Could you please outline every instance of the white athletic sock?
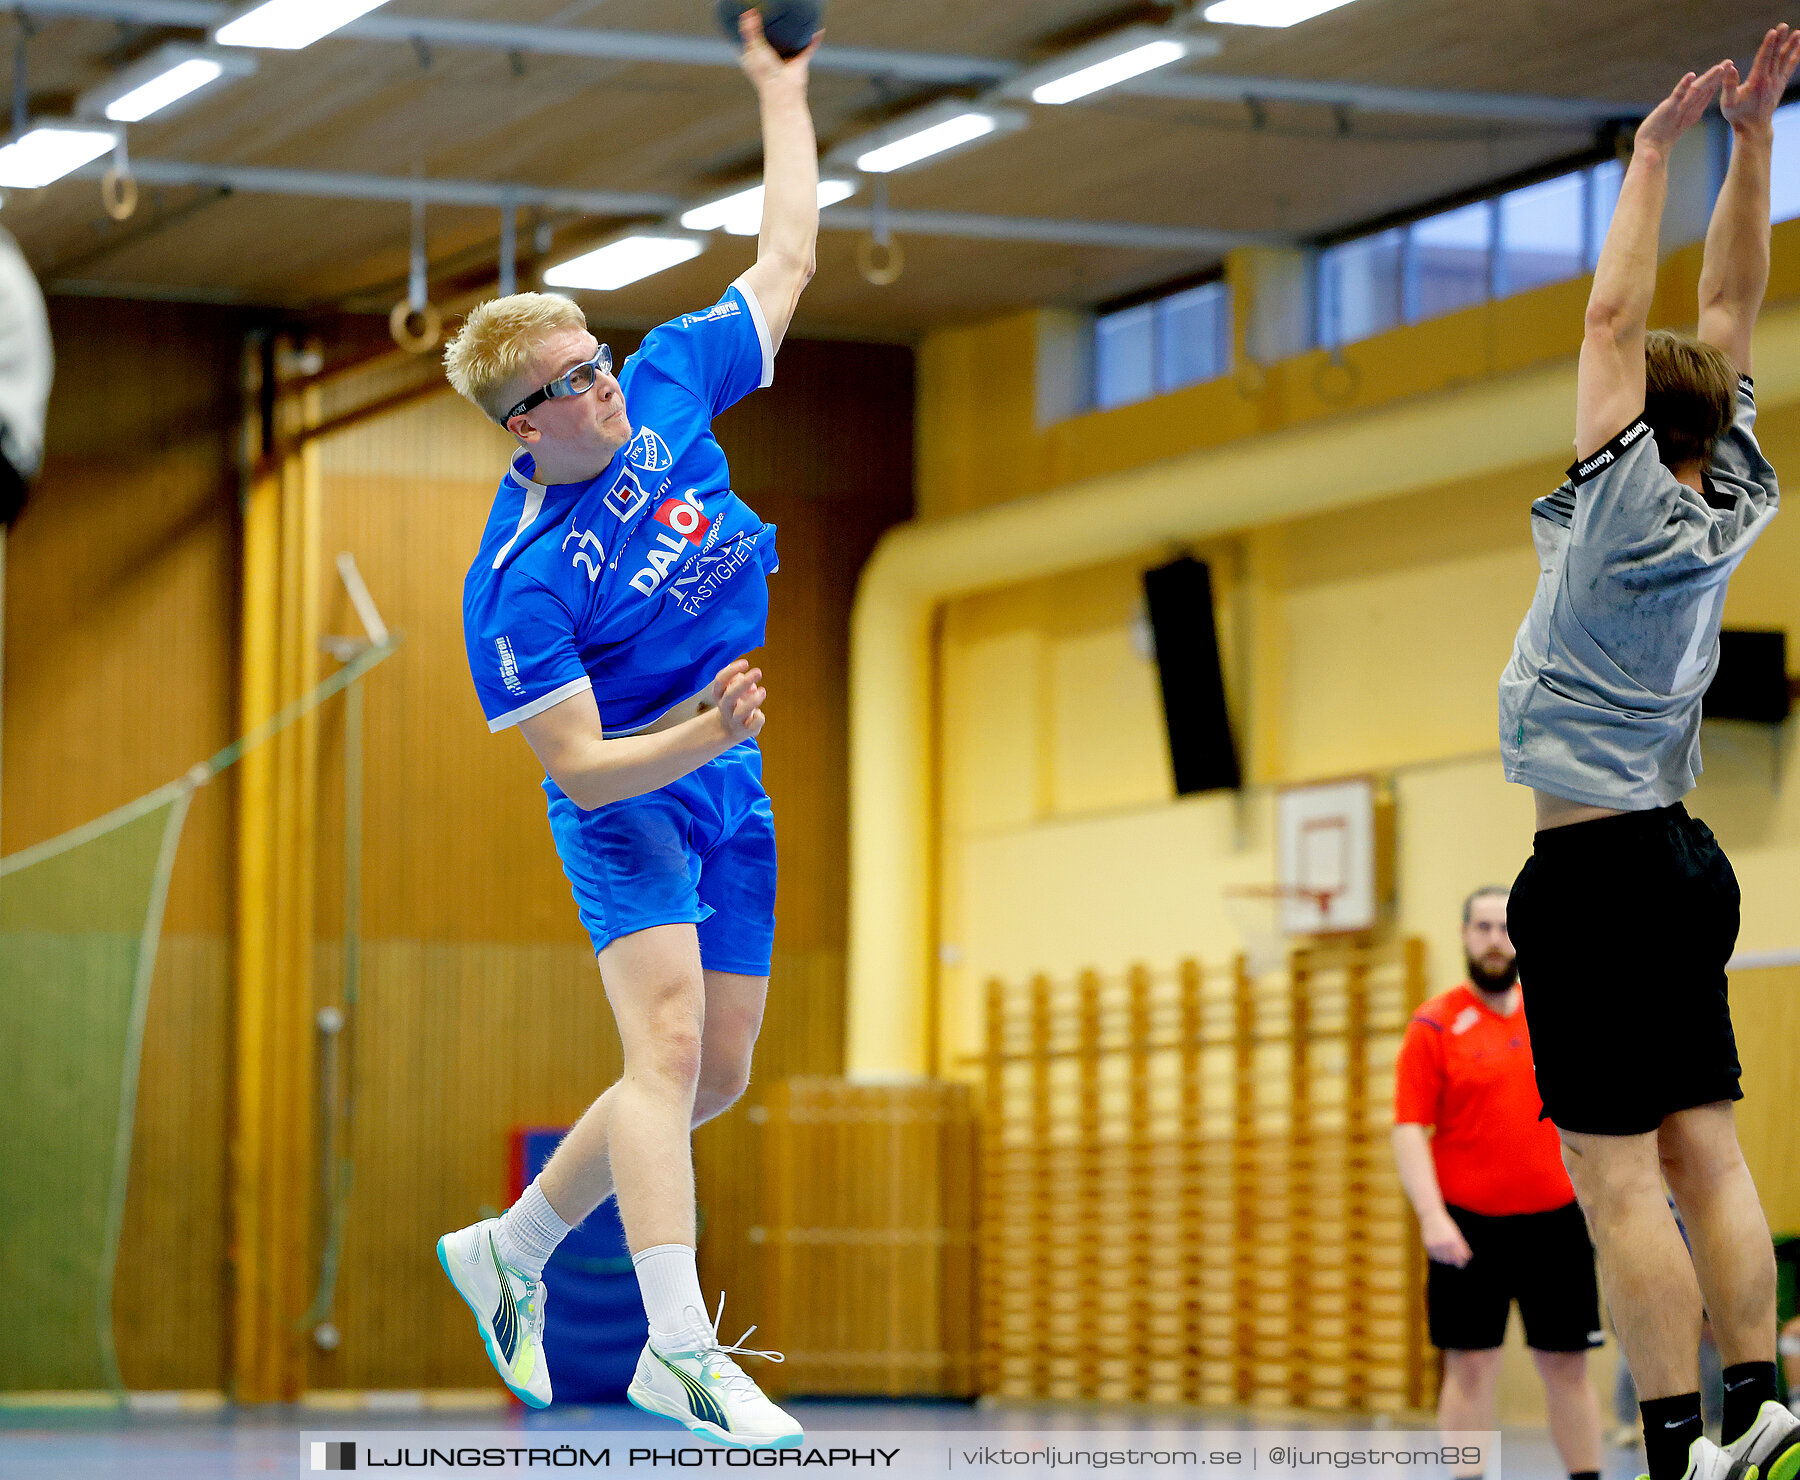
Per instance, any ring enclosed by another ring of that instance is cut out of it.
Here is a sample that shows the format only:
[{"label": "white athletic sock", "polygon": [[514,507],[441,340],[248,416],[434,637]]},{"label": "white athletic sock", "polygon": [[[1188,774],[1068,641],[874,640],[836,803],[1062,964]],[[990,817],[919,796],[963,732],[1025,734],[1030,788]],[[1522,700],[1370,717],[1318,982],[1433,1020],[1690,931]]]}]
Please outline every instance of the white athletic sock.
[{"label": "white athletic sock", "polygon": [[650,1247],[632,1256],[645,1307],[652,1343],[666,1350],[683,1349],[683,1340],[690,1331],[706,1331],[706,1306],[698,1281],[695,1248],[679,1244],[666,1244]]},{"label": "white athletic sock", "polygon": [[519,1199],[501,1218],[494,1237],[501,1260],[536,1280],[541,1278],[545,1263],[571,1228],[555,1211],[542,1192],[539,1179],[535,1179]]}]

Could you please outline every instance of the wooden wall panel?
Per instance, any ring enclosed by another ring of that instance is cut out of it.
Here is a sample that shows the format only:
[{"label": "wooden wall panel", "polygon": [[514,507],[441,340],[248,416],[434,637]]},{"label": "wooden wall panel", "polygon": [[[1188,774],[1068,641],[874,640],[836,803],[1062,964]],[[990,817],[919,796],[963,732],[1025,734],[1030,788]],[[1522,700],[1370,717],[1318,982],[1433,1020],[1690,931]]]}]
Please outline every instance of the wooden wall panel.
[{"label": "wooden wall panel", "polygon": [[[389,626],[405,635],[401,650],[367,679],[363,1000],[353,1048],[357,1076],[356,1171],[336,1316],[344,1344],[311,1360],[317,1387],[465,1386],[491,1380],[462,1310],[430,1258],[433,1239],[506,1201],[506,1133],[517,1123],[568,1123],[618,1072],[616,1033],[545,822],[540,768],[517,734],[489,735],[470,683],[461,630],[461,586],[511,443],[446,391],[324,440],[324,558],[352,551]],[[726,414],[718,426],[740,493],[780,530],[781,572],[771,582],[772,611],[764,662],[772,691],[763,754],[780,837],[782,882],[769,1008],[748,1103],[700,1133],[696,1148],[706,1283],[738,1290],[733,1310],[754,1304],[748,1230],[759,1221],[754,1130],[746,1113],[767,1086],[791,1074],[841,1071],[846,894],[848,617],[857,574],[880,532],[911,512],[911,354],[902,348],[796,342],[783,349],[774,386]],[[333,699],[320,714],[319,924],[320,1000],[335,1001],[341,906],[343,702]],[[354,635],[360,630],[334,576],[323,594],[323,630]],[[409,378],[405,366],[372,369],[359,394],[378,395]]]},{"label": "wooden wall panel", "polygon": [[[347,1050],[356,1057],[358,1086],[349,1146],[354,1178],[335,1321],[344,1337],[335,1353],[312,1353],[309,1386],[361,1388],[486,1387],[496,1382],[461,1301],[444,1280],[433,1252],[442,1233],[492,1215],[509,1202],[508,1133],[513,1126],[569,1124],[620,1068],[618,1041],[590,953],[584,945],[399,941],[371,941],[364,953],[361,1005]],[[323,996],[331,997],[340,977],[336,948],[321,943],[315,965]]]},{"label": "wooden wall panel", "polygon": [[859,1085],[837,1078],[801,1076],[774,1085],[761,1106],[762,1221],[757,1242],[763,1257],[757,1294],[769,1344],[783,1351],[787,1361],[760,1374],[765,1389],[777,1394],[970,1398],[976,1394],[974,1302],[977,1120],[969,1086],[940,1080],[900,1085]]},{"label": "wooden wall panel", "polygon": [[[42,477],[8,541],[3,786],[0,844],[9,853],[90,819],[178,776],[234,735],[238,571],[236,442],[238,356],[246,319],[236,312],[191,306],[53,299],[50,309],[58,360]],[[226,939],[231,917],[231,780],[227,776],[195,797],[172,882],[149,1014],[115,1312],[121,1366],[128,1384],[141,1388],[219,1387],[224,1373]]]},{"label": "wooden wall panel", "polygon": [[1423,994],[1423,947],[1417,939],[1384,944],[1328,943],[1293,952],[1287,969],[1252,977],[1241,958],[1233,970],[1206,972],[1190,959],[1174,969],[988,985],[981,1227],[983,1394],[1014,1398],[1380,1411],[1422,1407],[1426,1400],[1421,1254],[1387,1146],[1394,1057],[1409,1016]]},{"label": "wooden wall panel", "polygon": [[124,1381],[133,1390],[216,1389],[222,1386],[227,1282],[226,1126],[229,1071],[229,942],[221,935],[164,934],[160,947],[146,1037],[128,1198],[114,1300],[115,1331]]},{"label": "wooden wall panel", "polygon": [[1794,1051],[1800,1043],[1800,967],[1735,972],[1730,981],[1732,1013],[1743,1071],[1744,1100],[1736,1107],[1740,1140],[1774,1232],[1800,1235],[1800,1082],[1800,1064]]},{"label": "wooden wall panel", "polygon": [[[178,776],[233,735],[238,573],[235,443],[241,317],[215,309],[58,299],[50,307],[58,364],[48,423],[45,466],[29,505],[9,535],[7,552],[4,795],[0,811],[0,850],[9,853],[90,819]],[[217,787],[196,797],[168,905],[167,929],[223,933],[230,927],[229,801]]]}]

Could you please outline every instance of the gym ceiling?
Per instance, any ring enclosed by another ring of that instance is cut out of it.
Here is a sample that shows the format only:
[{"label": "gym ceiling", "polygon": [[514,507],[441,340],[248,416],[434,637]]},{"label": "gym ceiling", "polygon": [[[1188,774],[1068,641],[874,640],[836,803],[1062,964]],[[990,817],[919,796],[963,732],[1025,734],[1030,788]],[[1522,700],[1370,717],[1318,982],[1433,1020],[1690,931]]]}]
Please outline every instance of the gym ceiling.
[{"label": "gym ceiling", "polygon": [[[811,94],[823,154],[942,99],[1014,109],[1025,125],[885,177],[885,204],[871,178],[823,219],[818,276],[802,304],[796,332],[893,338],[1034,303],[1093,304],[1206,270],[1236,241],[1303,241],[1601,150],[1683,72],[1728,55],[1746,59],[1784,6],[1673,0],[1358,0],[1286,29],[1206,25],[1197,7],[1110,5],[1089,0],[831,0]],[[385,313],[406,291],[414,196],[421,197],[432,298],[451,308],[493,287],[504,199],[514,201],[521,281],[632,226],[652,227],[759,177],[757,107],[706,0],[391,0],[302,51],[255,51],[256,69],[126,129],[138,205],[123,222],[103,210],[99,162],[42,189],[8,191],[1,215],[51,291]],[[233,10],[217,0],[27,0],[6,19],[31,118],[65,117],[124,68],[171,42],[201,43]],[[997,97],[1011,80],[1134,25],[1171,28],[1191,49],[1182,61],[1062,107]],[[605,323],[649,323],[711,297],[752,259],[753,241],[717,234],[694,261],[586,302]],[[906,255],[897,281],[875,287],[858,271],[873,212],[885,214]]]}]

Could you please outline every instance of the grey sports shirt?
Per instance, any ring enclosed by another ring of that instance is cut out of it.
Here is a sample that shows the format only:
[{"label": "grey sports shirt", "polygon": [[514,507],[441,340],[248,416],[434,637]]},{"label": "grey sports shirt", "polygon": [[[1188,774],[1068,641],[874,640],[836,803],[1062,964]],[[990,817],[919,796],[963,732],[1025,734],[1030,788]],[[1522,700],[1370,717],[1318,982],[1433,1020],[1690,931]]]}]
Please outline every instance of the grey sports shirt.
[{"label": "grey sports shirt", "polygon": [[1531,527],[1541,570],[1537,590],[1499,684],[1499,731],[1506,778],[1573,801],[1619,810],[1646,810],[1674,803],[1693,787],[1701,770],[1699,739],[1701,700],[1717,668],[1719,630],[1728,578],[1779,507],[1776,477],[1753,436],[1755,409],[1751,381],[1740,381],[1735,419],[1717,445],[1703,494],[1684,487],[1659,461],[1653,432],[1641,416],[1599,451],[1575,464],[1559,489],[1533,502]]}]

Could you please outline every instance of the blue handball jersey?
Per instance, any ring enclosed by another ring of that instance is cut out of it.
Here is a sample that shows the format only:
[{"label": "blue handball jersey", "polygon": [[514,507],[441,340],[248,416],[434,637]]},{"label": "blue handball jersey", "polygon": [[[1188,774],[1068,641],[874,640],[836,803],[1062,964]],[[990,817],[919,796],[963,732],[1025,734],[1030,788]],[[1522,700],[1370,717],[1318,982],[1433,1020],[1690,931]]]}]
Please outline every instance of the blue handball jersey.
[{"label": "blue handball jersey", "polygon": [[474,683],[492,732],[517,724],[592,686],[606,733],[631,733],[705,688],[721,667],[764,642],[768,578],[777,568],[774,526],[765,524],[731,491],[726,457],[710,429],[714,416],[773,378],[773,344],[754,293],[735,283],[715,305],[654,329],[618,375],[634,435],[595,479],[579,484],[539,485],[529,456],[521,450],[503,480],[463,592],[465,637]]}]

